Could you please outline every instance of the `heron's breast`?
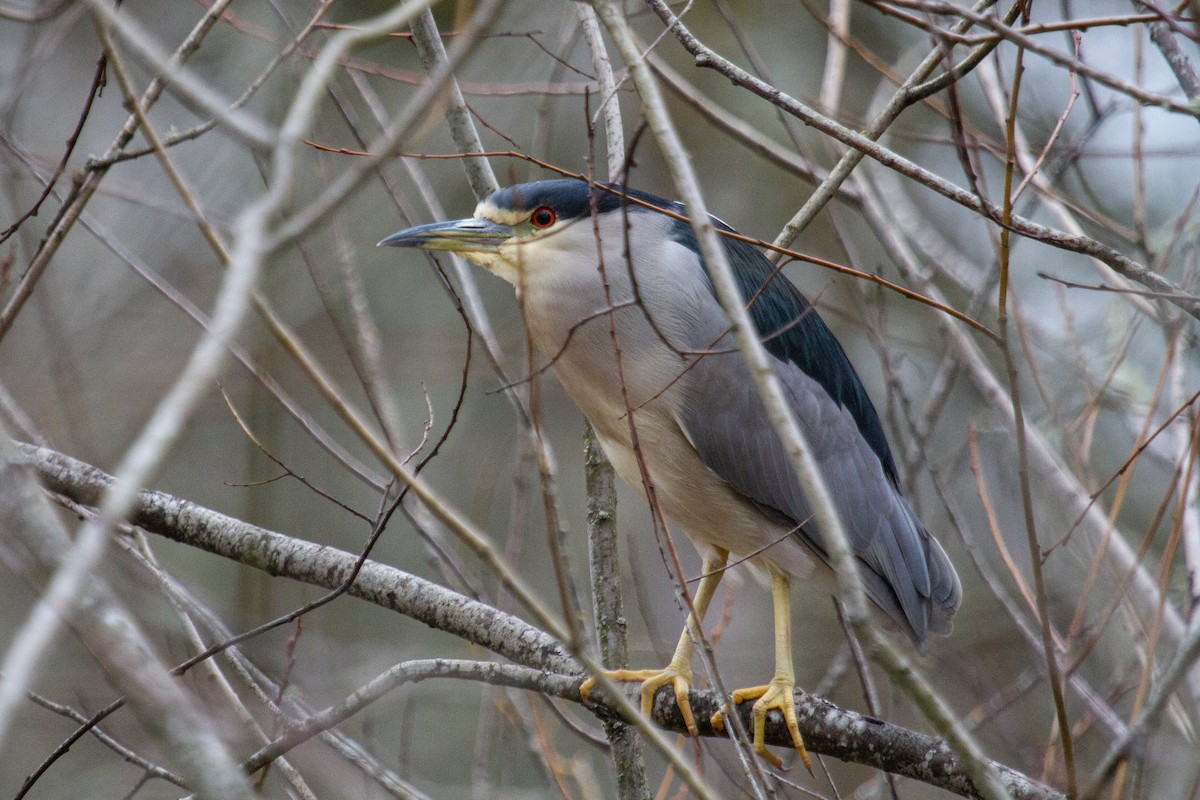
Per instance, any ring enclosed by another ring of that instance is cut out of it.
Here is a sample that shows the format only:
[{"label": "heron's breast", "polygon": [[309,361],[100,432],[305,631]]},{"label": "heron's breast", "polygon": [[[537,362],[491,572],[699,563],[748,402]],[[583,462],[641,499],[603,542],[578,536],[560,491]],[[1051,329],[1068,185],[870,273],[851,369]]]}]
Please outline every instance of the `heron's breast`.
[{"label": "heron's breast", "polygon": [[792,574],[807,574],[812,561],[795,538],[705,464],[678,424],[677,406],[689,365],[696,356],[687,354],[694,344],[668,340],[679,328],[664,310],[654,317],[638,305],[605,302],[602,292],[589,296],[577,290],[551,289],[543,285],[522,295],[527,327],[534,343],[569,395],[592,425],[620,477],[641,495],[646,496],[643,466],[666,518],[696,542],[724,548],[739,556],[755,555],[756,562]]}]

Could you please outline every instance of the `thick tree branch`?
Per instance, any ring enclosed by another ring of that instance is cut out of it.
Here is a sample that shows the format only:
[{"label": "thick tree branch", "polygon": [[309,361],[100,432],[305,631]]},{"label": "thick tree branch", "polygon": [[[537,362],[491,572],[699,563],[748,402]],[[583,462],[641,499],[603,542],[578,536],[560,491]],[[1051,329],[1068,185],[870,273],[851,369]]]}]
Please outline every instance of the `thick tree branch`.
[{"label": "thick tree branch", "polygon": [[[254,526],[166,493],[142,491],[129,518],[131,524],[153,533],[276,575],[329,589],[338,587],[350,573],[358,556]],[[556,640],[515,617],[420,578],[369,560],[348,593],[463,638],[524,665],[564,672],[578,672],[578,667]],[[113,479],[106,472],[55,451],[22,445],[23,452],[30,457],[45,487],[84,506],[95,506]]]},{"label": "thick tree branch", "polygon": [[[564,682],[562,675],[579,676],[580,668],[555,639],[518,618],[393,567],[368,561],[348,593],[483,647],[523,666],[528,672],[505,670],[502,685],[517,686],[578,702],[578,678]],[[132,524],[154,534],[260,569],[271,574],[327,588],[339,586],[354,566],[356,555],[266,530],[163,492],[140,492],[130,519]],[[939,739],[842,708],[826,700],[797,691],[799,723],[809,750],[919,780],[966,797],[979,797],[955,755]],[[113,479],[104,471],[51,449],[21,444],[18,448],[47,489],[84,506],[95,506]],[[1007,767],[992,762],[997,777],[1016,800],[1058,800],[1062,795]],[[722,700],[714,690],[693,690],[691,697],[701,736],[723,738],[706,722]],[[653,721],[668,731],[683,733],[686,729],[668,687],[655,698]],[[772,715],[767,727],[767,743],[790,747],[790,737],[781,720]],[[615,719],[618,713],[601,698],[591,708],[604,719]],[[737,709],[746,725],[751,725],[749,703]],[[632,695],[637,686],[626,687]]]}]

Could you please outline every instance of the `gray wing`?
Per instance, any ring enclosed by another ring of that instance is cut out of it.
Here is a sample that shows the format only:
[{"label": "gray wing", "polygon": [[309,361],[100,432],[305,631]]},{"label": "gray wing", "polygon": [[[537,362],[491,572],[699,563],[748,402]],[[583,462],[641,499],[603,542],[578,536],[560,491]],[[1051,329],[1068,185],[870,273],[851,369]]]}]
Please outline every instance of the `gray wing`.
[{"label": "gray wing", "polygon": [[[947,633],[962,592],[956,574],[942,548],[920,523],[908,501],[886,475],[879,458],[861,434],[852,414],[795,364],[775,358],[774,363],[795,416],[806,435],[848,533],[869,598],[905,629],[923,653],[928,632]],[[800,527],[798,537],[819,557],[829,564],[824,539],[812,519],[812,513],[739,353],[705,355],[688,373],[679,389],[679,422],[705,463],[739,492],[768,511]]]}]

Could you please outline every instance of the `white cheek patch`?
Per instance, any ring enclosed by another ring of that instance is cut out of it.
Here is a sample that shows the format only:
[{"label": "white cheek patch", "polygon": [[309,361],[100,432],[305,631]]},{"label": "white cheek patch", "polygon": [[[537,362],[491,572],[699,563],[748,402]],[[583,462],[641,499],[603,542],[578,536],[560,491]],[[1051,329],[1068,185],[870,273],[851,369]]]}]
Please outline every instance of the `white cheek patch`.
[{"label": "white cheek patch", "polygon": [[528,220],[529,212],[524,212],[500,208],[489,201],[485,200],[478,204],[474,212],[474,217],[486,219],[505,225],[515,226]]}]

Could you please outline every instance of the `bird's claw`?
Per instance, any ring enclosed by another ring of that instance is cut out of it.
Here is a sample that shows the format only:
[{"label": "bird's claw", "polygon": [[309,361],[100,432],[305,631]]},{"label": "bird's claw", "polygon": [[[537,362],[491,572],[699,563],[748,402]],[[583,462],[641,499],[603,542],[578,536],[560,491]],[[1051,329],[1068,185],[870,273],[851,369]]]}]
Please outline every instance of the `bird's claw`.
[{"label": "bird's claw", "polygon": [[[699,735],[689,700],[692,677],[690,670],[669,665],[665,669],[625,670],[604,671],[609,680],[625,682],[641,682],[640,701],[641,712],[648,717],[652,716],[654,698],[658,690],[664,686],[672,686],[676,701],[689,734],[694,737]],[[594,676],[586,679],[580,686],[580,693],[582,701],[587,704],[597,681]]]},{"label": "bird's claw", "polygon": [[[732,691],[732,701],[735,706],[747,700],[755,700],[752,710],[753,730],[752,734],[753,748],[756,753],[777,768],[782,767],[782,761],[765,748],[765,727],[767,712],[778,709],[782,714],[793,743],[810,775],[813,769],[798,726],[794,694],[794,682],[783,678],[777,677],[765,685]],[[716,731],[724,731],[724,716],[722,710],[718,710],[709,720]]]}]

